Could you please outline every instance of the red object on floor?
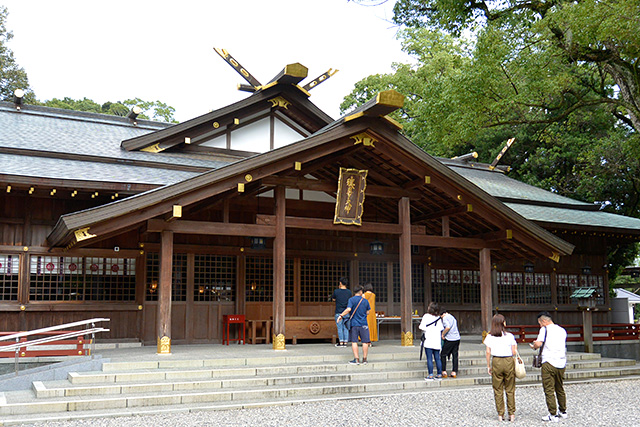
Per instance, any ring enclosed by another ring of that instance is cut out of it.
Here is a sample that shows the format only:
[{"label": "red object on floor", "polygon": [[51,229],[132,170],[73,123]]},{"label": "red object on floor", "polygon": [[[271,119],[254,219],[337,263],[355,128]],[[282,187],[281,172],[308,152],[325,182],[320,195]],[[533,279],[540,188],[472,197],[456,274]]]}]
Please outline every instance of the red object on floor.
[{"label": "red object on floor", "polygon": [[[245,315],[239,315],[236,314],[232,315],[223,315],[223,334],[222,345],[229,345],[229,341],[241,341],[243,345],[246,343],[245,330]],[[230,334],[230,324],[239,324],[240,328],[238,332],[238,338],[232,339],[229,338]]]}]

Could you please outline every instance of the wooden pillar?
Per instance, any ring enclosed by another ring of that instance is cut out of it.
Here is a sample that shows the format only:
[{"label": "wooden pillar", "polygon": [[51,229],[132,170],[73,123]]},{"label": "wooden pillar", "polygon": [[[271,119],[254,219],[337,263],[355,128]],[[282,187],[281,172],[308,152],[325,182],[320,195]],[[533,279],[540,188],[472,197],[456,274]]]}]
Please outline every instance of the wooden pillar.
[{"label": "wooden pillar", "polygon": [[492,314],[492,291],[491,268],[491,264],[490,249],[485,248],[480,250],[479,257],[480,270],[481,304],[481,318],[483,331],[487,332],[490,330]]},{"label": "wooden pillar", "polygon": [[[30,274],[30,254],[25,250],[19,257],[19,266],[18,299],[21,311],[18,316],[18,329],[21,331],[25,331],[29,330],[28,323],[26,316],[26,310],[29,300]],[[27,250],[29,249],[25,246]]]},{"label": "wooden pillar", "polygon": [[189,325],[193,325],[196,320],[194,311],[195,293],[195,254],[189,253],[187,256],[187,268],[185,312],[185,317],[186,327],[185,336],[187,343],[191,343],[195,340],[194,333],[194,328]]},{"label": "wooden pillar", "polygon": [[136,327],[137,331],[136,335],[143,343],[145,339],[144,334],[145,307],[147,279],[146,278],[146,258],[144,248],[144,246],[141,242],[139,245],[140,249],[136,258],[135,281],[136,279],[135,300],[138,305],[138,310],[136,318]]},{"label": "wooden pillar", "polygon": [[285,188],[281,186],[275,187],[275,198],[276,232],[273,248],[274,281],[273,292],[273,350],[285,350],[285,263],[286,241],[286,230],[285,223],[286,207]]},{"label": "wooden pillar", "polygon": [[399,240],[399,250],[401,293],[401,346],[413,346],[412,311],[412,295],[411,272],[411,233],[410,210],[410,198],[404,197],[399,200],[399,220],[402,230]]},{"label": "wooden pillar", "polygon": [[161,232],[160,263],[160,269],[158,291],[157,326],[156,330],[157,338],[157,354],[171,354],[171,300],[173,260],[173,232],[165,230]]},{"label": "wooden pillar", "polygon": [[235,312],[239,314],[246,314],[246,256],[243,251],[236,259],[236,269],[237,273],[236,282],[236,304]]},{"label": "wooden pillar", "polygon": [[593,333],[592,308],[587,307],[582,310],[583,326],[584,348],[585,353],[594,353],[593,337]]}]

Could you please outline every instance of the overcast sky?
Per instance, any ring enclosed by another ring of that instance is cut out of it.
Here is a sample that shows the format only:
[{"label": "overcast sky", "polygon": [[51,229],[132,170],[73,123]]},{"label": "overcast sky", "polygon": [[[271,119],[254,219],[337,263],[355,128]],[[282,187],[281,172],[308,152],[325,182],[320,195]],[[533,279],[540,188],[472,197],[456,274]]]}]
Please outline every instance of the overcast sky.
[{"label": "overcast sky", "polygon": [[8,27],[15,35],[9,45],[19,64],[27,71],[31,87],[39,99],[87,97],[99,103],[138,97],[145,100],[159,100],[173,106],[178,120],[185,121],[246,97],[248,93],[237,91],[236,85],[245,81],[213,51],[214,47],[224,48],[264,85],[288,64],[298,62],[309,68],[309,80],[332,68],[341,70],[331,78],[311,91],[311,101],[336,119],[340,103],[356,82],[371,74],[391,72],[391,62],[409,62],[396,39],[397,27],[391,24],[393,0],[374,8],[343,0],[284,0],[134,1],[0,0],[9,10]]}]

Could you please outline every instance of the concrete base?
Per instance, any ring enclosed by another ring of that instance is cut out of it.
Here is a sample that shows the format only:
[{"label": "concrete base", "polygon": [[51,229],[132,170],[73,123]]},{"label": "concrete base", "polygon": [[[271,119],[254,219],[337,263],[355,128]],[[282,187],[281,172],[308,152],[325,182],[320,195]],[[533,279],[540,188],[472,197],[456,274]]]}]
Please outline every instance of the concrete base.
[{"label": "concrete base", "polygon": [[67,359],[61,362],[54,361],[40,362],[45,365],[29,369],[24,369],[24,365],[20,364],[20,370],[17,376],[14,371],[14,364],[6,364],[7,367],[11,366],[11,372],[0,376],[0,390],[5,391],[22,390],[31,389],[33,381],[66,380],[69,372],[79,372],[99,370],[102,369],[102,364],[110,361],[110,359],[103,359],[101,355],[97,355],[93,358],[90,356],[74,357],[72,361]]},{"label": "concrete base", "polygon": [[[607,358],[634,359],[640,361],[640,340],[631,340],[625,341],[620,340],[616,341],[594,341],[594,353],[598,353]],[[567,343],[567,350],[575,352],[584,352],[584,342],[573,342],[571,343]]]}]

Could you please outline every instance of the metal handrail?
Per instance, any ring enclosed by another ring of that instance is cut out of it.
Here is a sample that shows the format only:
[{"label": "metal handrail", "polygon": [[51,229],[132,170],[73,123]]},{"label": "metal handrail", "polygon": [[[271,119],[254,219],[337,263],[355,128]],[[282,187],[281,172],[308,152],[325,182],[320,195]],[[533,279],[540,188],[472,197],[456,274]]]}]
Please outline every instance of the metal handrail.
[{"label": "metal handrail", "polygon": [[[95,327],[95,322],[109,322],[110,318],[95,318],[86,320],[75,322],[29,331],[21,332],[0,337],[0,341],[15,340],[17,343],[4,346],[0,346],[0,351],[4,352],[8,351],[15,350],[15,372],[18,376],[19,366],[19,349],[23,347],[33,346],[44,343],[53,342],[75,337],[91,334],[91,352],[92,358],[94,357],[95,337],[95,332],[106,332],[111,330],[99,327]],[[28,341],[21,341],[20,339],[25,337],[52,332],[73,327],[91,324],[91,327],[80,331],[72,331],[54,336],[46,337]]]},{"label": "metal handrail", "polygon": [[32,346],[45,343],[52,342],[85,335],[89,334],[93,334],[97,332],[105,332],[111,330],[98,327],[88,329],[79,331],[75,331],[64,334],[52,336],[47,337],[29,341],[23,341],[8,345],[4,346],[0,346],[0,352],[6,352],[18,349],[22,347]]},{"label": "metal handrail", "polygon": [[110,321],[110,318],[95,318],[87,320],[69,323],[30,331],[21,332],[14,334],[0,337],[0,341],[17,339],[28,336],[41,334],[41,333],[54,331],[73,327],[78,326],[97,323],[97,322]]}]

